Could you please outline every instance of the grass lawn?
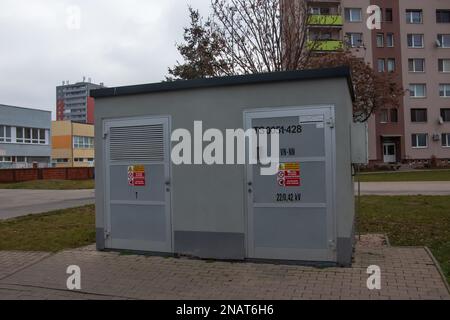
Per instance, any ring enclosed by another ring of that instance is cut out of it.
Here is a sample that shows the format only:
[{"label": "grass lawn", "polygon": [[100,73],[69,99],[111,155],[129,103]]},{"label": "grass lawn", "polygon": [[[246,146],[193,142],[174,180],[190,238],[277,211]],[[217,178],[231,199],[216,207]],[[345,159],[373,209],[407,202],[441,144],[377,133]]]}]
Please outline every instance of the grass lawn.
[{"label": "grass lawn", "polygon": [[8,220],[0,221],[0,250],[37,251],[56,252],[64,249],[75,248],[91,244],[95,242],[95,224],[94,205],[72,209],[60,210],[44,214],[27,216]]},{"label": "grass lawn", "polygon": [[0,189],[21,189],[44,190],[72,190],[93,189],[95,188],[95,184],[94,180],[81,180],[77,181],[73,180],[36,180],[34,181],[30,181],[14,183],[0,183]]},{"label": "grass lawn", "polygon": [[446,196],[398,196],[394,197],[380,196],[363,196],[361,203],[361,212],[358,216],[358,231],[361,233],[382,233],[387,234],[392,246],[428,246],[440,264],[450,284],[450,197]]},{"label": "grass lawn", "polygon": [[430,171],[423,171],[405,172],[375,173],[361,174],[360,176],[361,182],[392,182],[415,181],[450,181],[450,170],[432,170]]}]

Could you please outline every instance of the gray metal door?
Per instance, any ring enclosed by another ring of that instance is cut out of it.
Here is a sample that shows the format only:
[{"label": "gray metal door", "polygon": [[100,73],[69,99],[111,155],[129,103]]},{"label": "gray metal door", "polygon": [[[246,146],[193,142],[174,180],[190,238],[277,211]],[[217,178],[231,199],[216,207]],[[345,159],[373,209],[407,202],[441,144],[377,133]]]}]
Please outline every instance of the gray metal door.
[{"label": "gray metal door", "polygon": [[170,117],[146,118],[142,117],[137,119],[129,119],[107,120],[104,124],[106,171],[106,196],[106,219],[105,223],[107,232],[106,243],[106,248],[169,253],[172,252],[172,234],[170,201],[171,197],[170,174],[170,127]]},{"label": "gray metal door", "polygon": [[247,182],[246,189],[248,202],[247,219],[247,254],[249,258],[312,261],[336,261],[335,245],[336,241],[334,198],[334,140],[334,107],[321,107],[276,109],[246,112],[244,117],[246,129],[252,128],[256,131],[278,129],[280,133],[280,167],[277,176],[261,176],[260,165],[247,165]]}]

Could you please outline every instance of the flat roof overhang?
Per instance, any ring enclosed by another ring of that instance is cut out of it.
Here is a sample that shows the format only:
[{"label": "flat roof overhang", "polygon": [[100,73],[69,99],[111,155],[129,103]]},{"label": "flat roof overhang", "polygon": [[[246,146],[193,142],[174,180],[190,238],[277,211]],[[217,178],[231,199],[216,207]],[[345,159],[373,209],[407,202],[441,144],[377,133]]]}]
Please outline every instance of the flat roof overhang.
[{"label": "flat roof overhang", "polygon": [[351,77],[351,72],[348,66],[320,69],[314,69],[255,74],[221,77],[196,79],[192,80],[180,80],[157,83],[95,89],[90,91],[90,96],[97,99],[102,98],[132,95],[174,91],[220,87],[234,86],[256,84],[274,83],[278,82],[301,81],[340,78],[346,78],[351,96],[354,101],[355,98],[354,89]]}]

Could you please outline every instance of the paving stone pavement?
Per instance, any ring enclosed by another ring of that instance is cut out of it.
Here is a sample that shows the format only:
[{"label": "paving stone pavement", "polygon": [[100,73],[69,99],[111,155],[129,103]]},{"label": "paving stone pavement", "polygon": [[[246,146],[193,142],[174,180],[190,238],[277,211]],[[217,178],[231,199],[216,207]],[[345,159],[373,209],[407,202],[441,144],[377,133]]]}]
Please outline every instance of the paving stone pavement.
[{"label": "paving stone pavement", "polygon": [[[17,252],[0,252],[0,266],[3,271],[3,265],[10,265],[9,270],[15,270],[9,256],[13,257],[20,268],[13,272],[7,271],[0,281],[0,299],[206,299],[235,299],[239,300],[290,299],[441,299],[450,300],[450,294],[437,268],[427,250],[423,248],[376,247],[372,248],[357,247],[353,268],[328,268],[322,269],[301,266],[246,263],[214,262],[186,259],[151,257],[96,251],[91,247],[66,251],[44,257],[37,263],[31,258],[32,254],[23,252],[23,261],[19,258]],[[66,289],[66,270],[69,265],[78,265],[81,269],[81,292],[71,292]],[[368,277],[367,267],[371,265],[378,265],[382,271],[382,288],[379,292],[367,290],[366,282]]]},{"label": "paving stone pavement", "polygon": [[0,251],[0,279],[4,278],[12,274],[21,270],[21,269],[31,265],[49,256],[49,253],[41,252],[34,252],[4,251]]}]

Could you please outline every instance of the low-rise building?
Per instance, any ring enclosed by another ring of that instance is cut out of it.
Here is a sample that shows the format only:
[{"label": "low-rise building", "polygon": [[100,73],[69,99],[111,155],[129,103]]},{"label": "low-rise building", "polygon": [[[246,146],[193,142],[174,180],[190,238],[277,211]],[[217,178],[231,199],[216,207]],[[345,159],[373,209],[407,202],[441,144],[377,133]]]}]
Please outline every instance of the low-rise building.
[{"label": "low-rise building", "polygon": [[54,121],[52,124],[52,153],[53,165],[56,167],[90,167],[94,166],[95,157],[94,154],[94,125],[84,124],[68,121]]},{"label": "low-rise building", "polygon": [[0,168],[23,168],[35,166],[44,167],[49,166],[51,159],[51,143],[50,139],[51,121],[51,112],[47,111],[4,105],[0,105]]}]

